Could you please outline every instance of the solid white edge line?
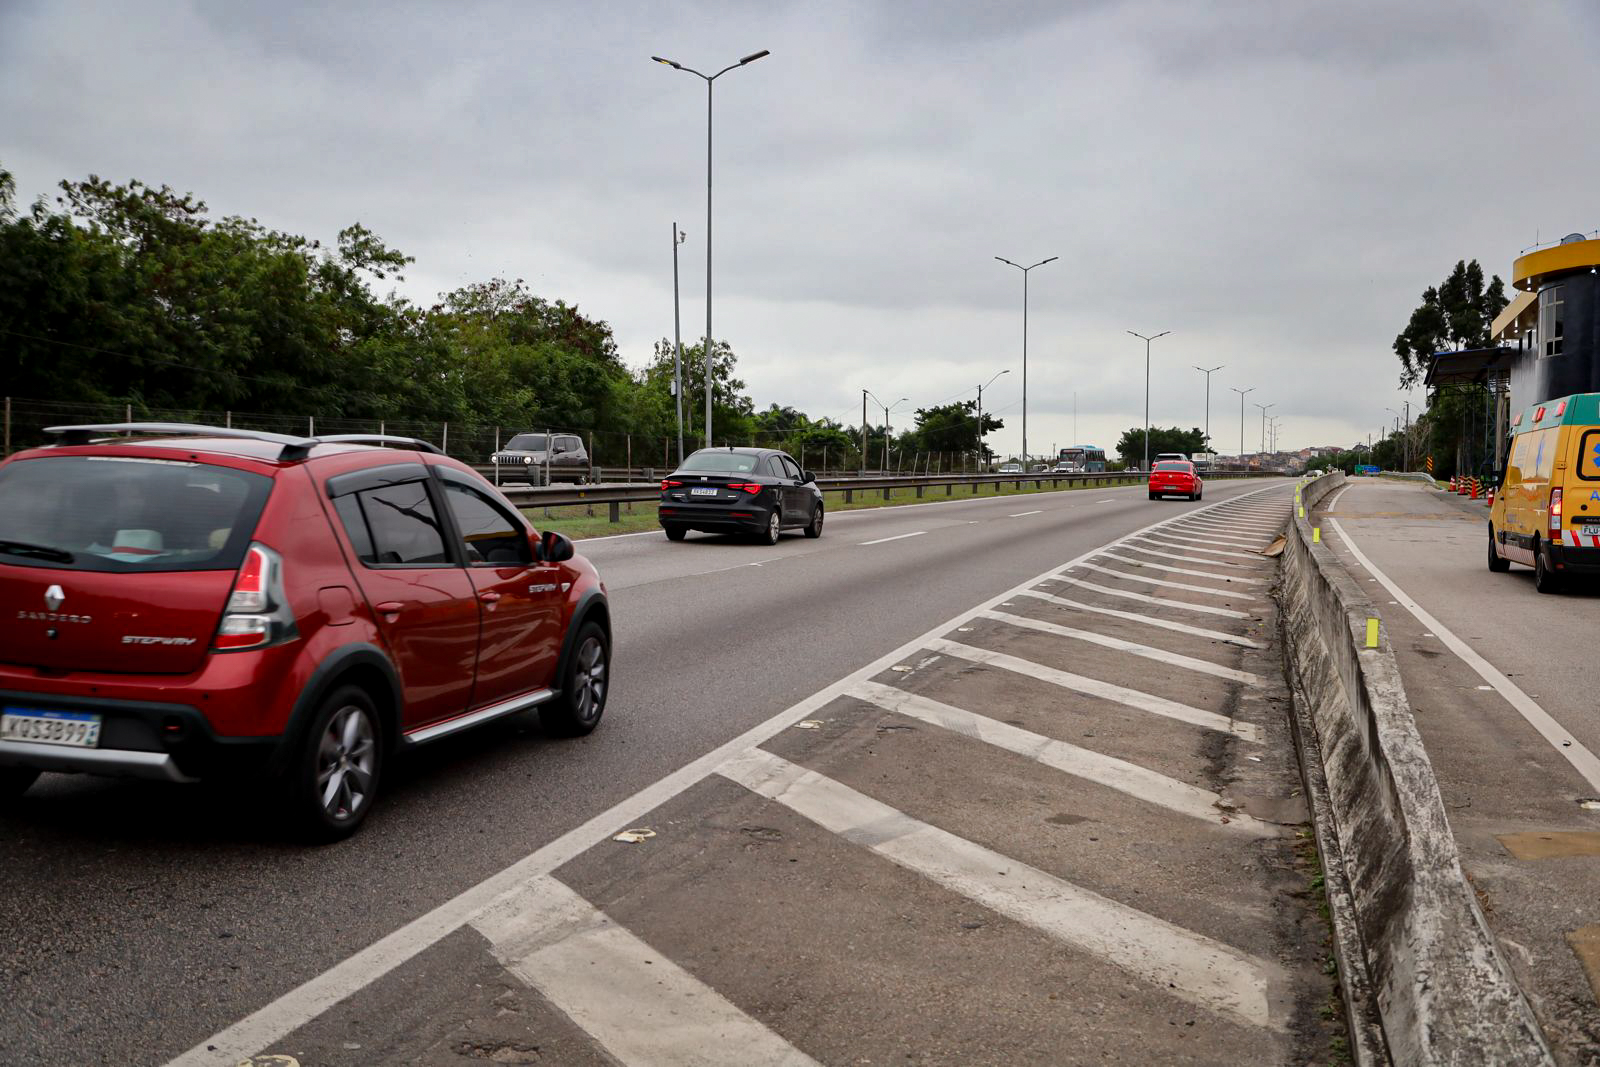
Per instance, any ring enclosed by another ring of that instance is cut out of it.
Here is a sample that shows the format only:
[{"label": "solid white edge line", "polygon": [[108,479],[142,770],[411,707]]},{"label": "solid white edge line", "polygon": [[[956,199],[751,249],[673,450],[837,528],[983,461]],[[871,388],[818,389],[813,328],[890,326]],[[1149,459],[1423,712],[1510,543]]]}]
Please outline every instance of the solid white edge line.
[{"label": "solid white edge line", "polygon": [[817,1067],[816,1062],[553,877],[539,875],[472,920],[470,925],[490,942],[490,951],[503,966],[541,994],[621,1064],[642,1067],[671,1064],[705,1067]]},{"label": "solid white edge line", "polygon": [[[990,609],[1055,575],[1062,567],[1052,567],[935,627],[793,705],[594,816],[521,859],[435,907],[266,1004],[169,1061],[170,1067],[212,1067],[219,1062],[236,1063],[261,1051],[401,965],[470,921],[474,916],[531,877],[549,873],[716,771],[719,765],[775,735],[846,692],[859,681],[870,679],[982,610]],[[1124,537],[1141,535],[1177,520],[1174,516],[1137,529]],[[1229,499],[1241,499],[1277,489],[1276,485],[1254,489]],[[1107,548],[1102,544],[1062,566],[1068,567]]]},{"label": "solid white edge line", "polygon": [[927,531],[916,531],[858,543],[862,546],[867,546],[880,544],[912,537],[921,536],[927,533]]},{"label": "solid white edge line", "polygon": [[1328,518],[1327,522],[1362,566],[1370,572],[1389,593],[1435,636],[1490,685],[1582,776],[1592,790],[1600,793],[1600,758],[1579,742],[1553,717],[1519,687],[1423,608],[1368,559],[1336,519]]}]

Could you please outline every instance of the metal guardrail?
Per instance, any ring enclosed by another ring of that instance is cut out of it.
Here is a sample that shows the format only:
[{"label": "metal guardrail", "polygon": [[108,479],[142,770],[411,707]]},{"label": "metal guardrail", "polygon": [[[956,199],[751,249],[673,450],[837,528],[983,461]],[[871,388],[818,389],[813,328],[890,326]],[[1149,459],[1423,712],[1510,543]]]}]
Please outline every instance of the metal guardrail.
[{"label": "metal guardrail", "polygon": [[[895,489],[915,488],[918,500],[927,496],[929,490],[944,488],[943,496],[954,498],[959,487],[968,487],[975,496],[981,487],[993,485],[997,491],[1004,486],[1060,489],[1097,486],[1113,487],[1146,484],[1148,474],[1111,472],[1088,474],[1022,474],[938,475],[914,477],[819,478],[816,483],[822,494],[843,494],[845,504],[853,503],[856,495],[880,494],[887,501]],[[620,505],[659,502],[661,493],[658,482],[552,486],[535,488],[501,487],[501,493],[520,508],[608,504],[610,521],[620,522]],[[1253,472],[1212,472],[1206,476],[1207,481],[1269,476]]]}]

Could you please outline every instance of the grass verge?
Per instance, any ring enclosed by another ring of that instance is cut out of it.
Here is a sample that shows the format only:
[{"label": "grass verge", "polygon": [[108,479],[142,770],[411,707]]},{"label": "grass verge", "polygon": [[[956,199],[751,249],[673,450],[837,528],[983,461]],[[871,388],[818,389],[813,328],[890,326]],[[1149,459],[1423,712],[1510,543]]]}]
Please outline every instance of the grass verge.
[{"label": "grass verge", "polygon": [[[575,540],[617,534],[639,532],[659,529],[654,501],[620,505],[620,522],[609,522],[609,505],[601,504],[522,509],[525,516],[539,530],[556,530]],[[1043,488],[1004,486],[999,490],[992,484],[980,484],[975,494],[970,486],[956,485],[949,496],[942,486],[925,487],[920,499],[915,488],[892,489],[885,500],[882,490],[869,488],[853,491],[854,500],[846,503],[842,493],[832,492],[825,495],[826,508],[832,513],[906,504],[1016,496],[1029,496],[1044,492],[1068,491],[1067,487],[1056,489],[1047,485]],[[1112,488],[1116,485],[1102,484],[1072,487],[1071,491]],[[1119,484],[1141,484],[1136,481]]]}]

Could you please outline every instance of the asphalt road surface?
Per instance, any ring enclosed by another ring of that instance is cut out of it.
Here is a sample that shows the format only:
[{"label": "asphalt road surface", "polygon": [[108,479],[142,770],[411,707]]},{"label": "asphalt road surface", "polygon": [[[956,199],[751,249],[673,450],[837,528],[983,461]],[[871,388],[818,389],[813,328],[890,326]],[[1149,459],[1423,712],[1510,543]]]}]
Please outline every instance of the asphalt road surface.
[{"label": "asphalt road surface", "polygon": [[1316,515],[1325,537],[1380,608],[1463,861],[1491,929],[1561,1063],[1600,1063],[1600,758],[1600,676],[1593,644],[1600,629],[1600,581],[1584,579],[1562,595],[1542,595],[1533,588],[1532,569],[1514,565],[1508,574],[1487,571],[1487,507],[1417,484],[1362,479],[1337,492]]},{"label": "asphalt road surface", "polygon": [[[355,840],[310,850],[280,838],[270,811],[248,785],[185,787],[48,775],[1,819],[0,1063],[227,1062],[285,1045],[306,1062],[673,1062],[662,1048],[627,1049],[628,1021],[585,1014],[595,1000],[631,1003],[646,1015],[692,998],[721,1042],[765,1052],[744,1062],[1055,1062],[1067,1020],[1121,1058],[1294,1060],[1327,1041],[1314,1016],[1329,994],[1312,963],[1321,943],[1292,828],[1301,821],[1279,703],[1268,567],[1254,553],[1287,511],[1286,484],[1213,482],[1203,503],[1147,501],[1139,486],[835,514],[820,542],[792,536],[773,548],[696,535],[677,545],[654,533],[584,542],[611,591],[617,646],[607,721],[589,739],[559,742],[504,726],[442,744],[393,767],[383,801]],[[411,939],[405,966],[360,979],[377,943],[559,845],[566,864],[519,883],[527,899]],[[635,805],[662,833],[622,854],[566,845],[575,829],[674,773],[678,785]],[[897,956],[957,968],[964,949],[924,924],[960,914],[955,933],[994,937],[970,981],[916,990],[929,974],[860,961]],[[703,757],[816,693],[817,727],[779,734],[741,761]],[[1137,717],[1063,735],[1048,717],[1065,706],[1063,695]],[[810,1020],[843,990],[894,994],[895,1013]],[[1102,548],[1145,526],[1253,493],[1250,502],[1155,539]],[[835,686],[957,616],[963,621],[911,662]],[[1004,1044],[978,1024],[982,1006],[1036,995]],[[1115,794],[1064,808],[1056,775],[1062,762]],[[995,742],[990,721],[946,720],[1000,692],[1008,734]],[[1043,804],[1048,825],[1082,835],[1048,841],[1017,812]],[[952,748],[952,737],[978,736],[1028,763]],[[1057,914],[1062,892],[1101,910],[1099,923]],[[604,957],[608,985],[596,999],[574,978]],[[760,963],[787,952],[817,965],[778,973]],[[1034,895],[993,885],[1000,860]],[[919,768],[960,771],[930,795]],[[1076,948],[1066,961],[1033,937],[1042,930]],[[727,865],[755,853],[767,867],[728,876]],[[1032,987],[1030,965],[1054,976],[1059,993]],[[1150,1035],[1125,1046],[1128,1019],[1149,1023]],[[972,1024],[921,1026],[913,1009]],[[232,1033],[246,1044],[206,1049],[210,1035]],[[894,851],[933,835],[939,848]],[[553,936],[575,923],[594,937]],[[751,907],[789,894],[775,913]],[[861,864],[863,846],[888,862]],[[627,982],[644,965],[658,978]]]}]

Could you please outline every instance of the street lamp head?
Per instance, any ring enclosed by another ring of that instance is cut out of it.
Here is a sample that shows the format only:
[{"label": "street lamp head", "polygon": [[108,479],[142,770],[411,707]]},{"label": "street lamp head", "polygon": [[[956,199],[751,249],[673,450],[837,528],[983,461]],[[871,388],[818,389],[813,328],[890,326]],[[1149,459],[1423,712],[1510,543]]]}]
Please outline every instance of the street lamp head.
[{"label": "street lamp head", "polygon": [[1014,266],[1020,266],[1003,257],[995,256],[994,258],[1003,263]]},{"label": "street lamp head", "polygon": [[681,64],[672,60],[657,56],[652,56],[651,59],[656,62],[669,66],[675,69],[682,69]]},{"label": "street lamp head", "polygon": [[1053,256],[1041,262],[1039,265],[1044,265],[1057,260],[1060,257]]},{"label": "street lamp head", "polygon": [[745,65],[770,55],[770,50],[761,50],[761,51],[744,57],[739,60],[739,65]]}]

